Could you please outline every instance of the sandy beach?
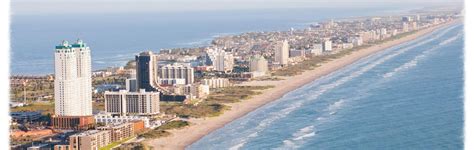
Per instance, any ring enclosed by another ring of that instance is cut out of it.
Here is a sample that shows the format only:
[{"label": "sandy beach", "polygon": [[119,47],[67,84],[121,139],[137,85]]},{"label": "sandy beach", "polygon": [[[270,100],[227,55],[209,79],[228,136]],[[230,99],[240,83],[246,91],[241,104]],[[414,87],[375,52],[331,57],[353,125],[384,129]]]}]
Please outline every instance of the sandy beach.
[{"label": "sandy beach", "polygon": [[351,64],[360,59],[368,56],[377,52],[402,43],[410,41],[416,38],[431,32],[436,29],[456,22],[457,20],[420,30],[414,34],[395,40],[356,51],[350,54],[323,64],[313,70],[309,70],[299,75],[288,77],[281,77],[285,80],[271,81],[255,81],[247,82],[241,85],[274,85],[275,87],[270,89],[264,90],[263,94],[257,95],[247,100],[238,103],[228,104],[232,108],[218,117],[207,118],[191,119],[190,118],[191,126],[181,129],[171,131],[172,135],[167,137],[156,139],[150,139],[145,142],[156,149],[182,149],[215,130],[220,128],[234,120],[246,115],[248,113],[268,103],[278,99],[285,94],[298,88],[310,82],[339,69],[347,65]]}]

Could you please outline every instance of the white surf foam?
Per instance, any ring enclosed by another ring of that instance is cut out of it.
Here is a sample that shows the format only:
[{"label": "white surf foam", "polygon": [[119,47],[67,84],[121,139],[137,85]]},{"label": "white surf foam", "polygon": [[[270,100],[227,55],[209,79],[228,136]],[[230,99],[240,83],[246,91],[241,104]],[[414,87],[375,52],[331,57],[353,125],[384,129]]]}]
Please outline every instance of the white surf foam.
[{"label": "white surf foam", "polygon": [[440,46],[448,44],[456,40],[462,36],[463,36],[462,32],[460,32],[455,36],[450,38],[439,43]]},{"label": "white surf foam", "polygon": [[304,140],[312,137],[316,135],[316,132],[313,125],[312,125],[302,128],[296,132],[297,133],[292,134],[292,138],[283,141],[283,146],[282,146],[276,149],[295,149],[299,148],[299,147]]},{"label": "white surf foam", "polygon": [[[429,49],[422,52],[422,54],[416,56],[416,57],[400,66],[387,73],[386,72],[383,76],[383,78],[389,78],[398,73],[404,70],[406,70],[414,67],[417,66],[418,62],[422,59],[426,57],[426,55],[440,47],[436,46],[434,47]],[[454,36],[447,39],[438,44],[440,46],[448,44],[456,40],[463,35],[462,34],[461,32]],[[447,32],[442,32],[445,33]]]},{"label": "white surf foam", "polygon": [[[445,34],[450,30],[455,27],[450,27],[431,38],[406,47],[398,50],[391,54],[385,56],[372,62],[367,65],[360,68],[359,70],[352,73],[348,76],[345,76],[336,81],[329,84],[321,85],[321,87],[314,95],[311,99],[316,98],[328,90],[330,90],[355,78],[370,70],[378,65],[383,63],[418,46],[425,44],[439,38],[440,37]],[[297,149],[299,145],[304,144],[302,140],[306,139],[305,138],[314,136],[317,133],[313,132],[309,132],[311,133],[304,134],[296,137],[294,136],[290,139],[283,140],[283,145],[277,149]],[[344,100],[339,100],[328,107],[328,111],[333,114],[339,109],[343,106]],[[414,60],[405,64],[404,67],[408,67],[415,66],[418,60]],[[306,126],[305,128],[299,130],[296,134],[300,134],[302,130],[307,130]],[[323,120],[327,118],[322,117],[318,117],[317,120]],[[425,55],[421,55],[416,59],[421,59]]]},{"label": "white surf foam", "polygon": [[[307,101],[316,99],[327,91],[339,86],[359,76],[380,64],[413,48],[432,41],[440,37],[446,33],[454,27],[452,27],[445,30],[431,38],[424,41],[419,42],[415,44],[401,49],[389,55],[383,56],[383,57],[372,62],[367,65],[362,67],[358,70],[331,83],[322,85],[316,91],[306,92],[311,93],[308,98],[299,101],[295,101],[288,107],[279,111],[271,113],[270,116],[262,120],[255,128],[251,129],[246,130],[253,130],[253,133],[247,136],[242,138],[239,143],[233,146],[239,148],[244,146],[247,142],[250,139],[258,136],[258,134],[270,125],[275,121],[285,117],[289,114],[303,105]],[[287,139],[282,142],[287,145],[292,145],[292,141]],[[310,134],[308,136],[315,136]]]},{"label": "white surf foam", "polygon": [[334,113],[342,107],[344,102],[346,102],[342,99],[339,100],[328,106],[327,111],[332,112],[330,113]]}]

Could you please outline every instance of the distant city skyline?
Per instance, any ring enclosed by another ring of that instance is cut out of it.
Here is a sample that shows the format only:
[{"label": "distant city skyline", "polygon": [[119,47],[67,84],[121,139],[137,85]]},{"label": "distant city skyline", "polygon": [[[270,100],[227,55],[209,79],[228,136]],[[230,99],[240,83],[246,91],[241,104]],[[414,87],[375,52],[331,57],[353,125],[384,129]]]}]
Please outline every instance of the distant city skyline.
[{"label": "distant city skyline", "polygon": [[[368,7],[404,5],[416,5],[420,7],[441,6],[451,5],[455,6],[464,4],[462,0],[388,0],[384,1],[370,0],[357,1],[349,0],[327,0],[321,1],[299,0],[292,1],[290,0],[277,0],[270,2],[262,0],[243,0],[239,1],[225,0],[204,0],[200,1],[182,0],[176,0],[172,1],[164,0],[156,0],[158,1],[146,0],[131,1],[121,0],[99,0],[95,1],[89,0],[73,0],[69,1],[51,0],[44,0],[40,1],[30,0],[16,0],[11,3],[13,15],[30,15],[65,14],[73,14],[78,13],[82,14],[89,13],[121,13],[125,12],[130,13],[136,13],[140,12],[144,13],[151,12],[177,12],[200,11],[234,10],[257,9],[299,8],[316,8],[339,7]],[[197,5],[202,7],[194,7]]]}]

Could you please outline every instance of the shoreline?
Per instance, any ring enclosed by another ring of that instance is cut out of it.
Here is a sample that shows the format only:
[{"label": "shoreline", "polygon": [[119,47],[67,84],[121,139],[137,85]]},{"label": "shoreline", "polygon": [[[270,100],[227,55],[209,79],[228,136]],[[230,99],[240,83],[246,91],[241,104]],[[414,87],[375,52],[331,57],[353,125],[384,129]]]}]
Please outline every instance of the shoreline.
[{"label": "shoreline", "polygon": [[[211,36],[192,41],[182,43],[175,47],[158,48],[159,50],[151,50],[154,52],[158,52],[163,49],[197,48],[200,47],[210,46],[210,44],[215,38],[225,36],[236,36],[242,34],[248,33],[263,32],[282,32],[289,31],[289,29],[276,29],[274,30],[263,30],[265,31],[257,30],[253,30],[233,32],[227,32],[212,34]],[[376,17],[379,17],[379,15],[370,15],[368,16],[355,16],[337,17],[333,19],[323,19],[307,22],[299,23],[295,23],[292,28],[298,29],[303,29],[314,23],[319,23],[331,20],[336,21],[358,20]],[[10,66],[10,71],[9,76],[31,76],[35,77],[37,76],[41,77],[48,76],[54,76],[54,69],[50,72],[35,73],[31,72],[25,72],[21,73],[17,72],[16,73],[12,72],[12,66]],[[110,67],[115,67],[122,66],[132,59],[124,61],[126,62],[122,64],[116,64],[108,65],[104,67],[100,68],[92,69],[92,72],[98,71],[105,70]],[[139,51],[135,52],[127,52],[127,54],[118,54],[121,55],[131,55],[133,56],[141,52]],[[390,16],[402,16],[404,15],[398,14],[394,14]],[[190,43],[201,43],[199,44],[188,44]],[[92,60],[92,64],[94,64],[95,60]],[[112,60],[115,61],[121,61],[119,60]],[[305,25],[299,25],[303,23]],[[206,41],[208,42],[201,42]],[[410,12],[404,12],[409,13]]]},{"label": "shoreline", "polygon": [[206,118],[193,118],[189,119],[191,126],[181,129],[175,130],[171,130],[172,135],[156,139],[147,139],[145,143],[155,149],[183,149],[205,136],[214,131],[237,119],[242,117],[264,105],[280,98],[289,92],[293,91],[313,81],[340,69],[361,59],[386,49],[409,41],[432,32],[433,31],[442,27],[447,26],[459,21],[460,20],[454,20],[449,22],[448,22],[431,27],[419,30],[415,33],[396,40],[389,41],[352,52],[351,54],[329,61],[312,70],[307,70],[298,75],[287,77],[280,77],[285,80],[273,81],[256,81],[246,82],[240,85],[274,85],[274,88],[263,90],[262,94],[254,96],[247,100],[241,102],[228,104],[231,108],[231,109],[216,117]]}]

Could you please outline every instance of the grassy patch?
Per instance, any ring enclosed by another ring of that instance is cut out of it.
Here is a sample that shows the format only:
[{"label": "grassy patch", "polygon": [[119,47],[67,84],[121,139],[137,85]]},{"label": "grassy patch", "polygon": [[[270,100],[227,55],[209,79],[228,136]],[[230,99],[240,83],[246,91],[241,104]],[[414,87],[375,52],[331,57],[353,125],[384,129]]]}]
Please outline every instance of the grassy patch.
[{"label": "grassy patch", "polygon": [[273,88],[273,86],[235,86],[233,87],[229,87],[218,90],[209,95],[208,98],[204,101],[208,102],[221,103],[233,103],[238,102],[242,100],[248,99],[255,95],[261,94],[260,90],[264,90],[269,88]]},{"label": "grassy patch", "polygon": [[171,121],[165,124],[160,126],[159,128],[158,126],[158,129],[163,130],[175,129],[179,129],[184,127],[189,126],[189,122],[180,120],[175,120],[177,121]]},{"label": "grassy patch", "polygon": [[171,135],[171,133],[165,130],[178,129],[188,126],[189,126],[189,122],[180,120],[176,120],[178,121],[171,121],[161,126],[147,132],[143,134],[139,135],[139,137],[150,138],[156,138],[165,137]]},{"label": "grassy patch", "polygon": [[180,103],[165,104],[161,105],[160,108],[165,114],[174,114],[181,117],[191,117],[195,118],[206,117],[211,117],[220,115],[226,108],[227,110],[227,106],[221,104],[215,103],[214,103],[203,102],[196,105],[188,104],[178,104]]},{"label": "grassy patch", "polygon": [[42,111],[42,115],[43,113],[44,115],[49,113],[50,114],[54,114],[54,103],[33,103],[27,106],[21,107],[10,108],[12,112],[27,111]]},{"label": "grassy patch", "polygon": [[276,81],[283,80],[283,79],[278,77],[272,76],[270,77],[262,77],[253,79],[253,80],[258,81]]}]

